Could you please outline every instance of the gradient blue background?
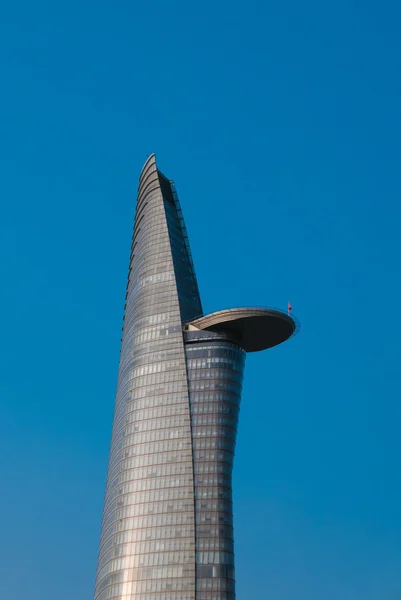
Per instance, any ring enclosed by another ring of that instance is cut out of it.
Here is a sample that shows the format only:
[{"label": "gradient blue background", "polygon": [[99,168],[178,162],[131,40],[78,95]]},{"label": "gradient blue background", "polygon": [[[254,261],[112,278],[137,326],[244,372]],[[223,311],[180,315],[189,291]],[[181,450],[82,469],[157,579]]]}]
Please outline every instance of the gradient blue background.
[{"label": "gradient blue background", "polygon": [[147,155],[155,150],[160,168],[176,182],[187,224],[205,310],[248,304],[285,307],[289,299],[303,326],[300,335],[280,348],[248,357],[235,471],[235,503],[238,600],[399,600],[401,594],[400,319],[401,5],[397,1],[265,2],[261,0],[205,2],[18,1],[3,5],[0,25],[1,339],[0,349],[1,597],[8,600],[87,600],[92,598],[119,353],[120,332],[138,175]]}]

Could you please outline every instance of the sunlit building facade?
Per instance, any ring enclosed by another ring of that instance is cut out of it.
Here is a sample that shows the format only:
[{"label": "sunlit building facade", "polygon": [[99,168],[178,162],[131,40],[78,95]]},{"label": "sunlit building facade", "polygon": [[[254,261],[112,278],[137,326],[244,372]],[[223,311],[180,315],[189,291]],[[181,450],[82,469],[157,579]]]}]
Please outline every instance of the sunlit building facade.
[{"label": "sunlit building facade", "polygon": [[157,168],[154,154],[144,164],[140,179],[130,260],[117,390],[96,583],[95,600],[235,600],[232,489],[232,471],[245,359],[246,353],[272,347],[288,339],[297,329],[295,321],[283,312],[265,309],[230,309],[204,316],[181,209],[174,186]]}]

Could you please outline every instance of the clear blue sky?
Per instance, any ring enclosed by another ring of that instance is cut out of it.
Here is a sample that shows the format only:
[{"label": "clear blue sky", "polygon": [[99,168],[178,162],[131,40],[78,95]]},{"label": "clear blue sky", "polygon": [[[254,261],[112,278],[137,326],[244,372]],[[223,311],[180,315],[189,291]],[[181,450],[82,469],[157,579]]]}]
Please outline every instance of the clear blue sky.
[{"label": "clear blue sky", "polygon": [[1,323],[0,432],[1,598],[9,600],[87,600],[92,598],[116,379],[126,279],[138,175],[148,153],[155,151],[162,171],[175,180],[184,211],[205,309],[210,311],[229,306],[254,305],[285,306],[289,299],[302,323],[301,335],[279,348],[248,357],[235,470],[237,584],[238,600],[399,600],[401,593],[400,342],[401,116],[401,4],[395,0],[318,2],[213,1],[139,2],[14,0],[3,5],[0,26]]}]

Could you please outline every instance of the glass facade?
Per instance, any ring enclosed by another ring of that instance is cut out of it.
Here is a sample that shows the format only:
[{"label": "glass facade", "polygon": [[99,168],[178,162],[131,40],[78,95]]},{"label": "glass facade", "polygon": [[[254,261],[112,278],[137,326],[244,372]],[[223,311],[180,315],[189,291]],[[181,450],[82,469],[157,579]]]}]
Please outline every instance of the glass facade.
[{"label": "glass facade", "polygon": [[186,352],[191,412],[195,491],[196,529],[196,600],[235,600],[234,577],[233,513],[232,506],[232,472],[245,358],[245,352],[236,344],[216,336],[200,341],[193,340],[187,335]]},{"label": "glass facade", "polygon": [[[191,277],[191,263],[183,231],[179,228],[179,218],[171,202],[175,200],[163,193],[154,157],[150,157],[141,174],[130,262],[118,382],[95,593],[96,600],[195,600],[195,532],[194,485],[190,410],[180,304],[175,272]],[[194,275],[180,294],[195,294]],[[201,312],[200,303],[194,307],[194,314]],[[191,317],[191,312],[186,307],[184,315]]]},{"label": "glass facade", "polygon": [[[246,312],[227,315],[221,328],[215,317],[202,319],[202,308],[183,217],[174,185],[159,172],[153,154],[144,165],[140,178],[129,269],[119,370],[94,600],[235,600],[232,492],[231,480],[246,348],[239,331],[245,331],[242,321],[251,314]],[[252,312],[253,317],[268,323],[266,314]]]}]

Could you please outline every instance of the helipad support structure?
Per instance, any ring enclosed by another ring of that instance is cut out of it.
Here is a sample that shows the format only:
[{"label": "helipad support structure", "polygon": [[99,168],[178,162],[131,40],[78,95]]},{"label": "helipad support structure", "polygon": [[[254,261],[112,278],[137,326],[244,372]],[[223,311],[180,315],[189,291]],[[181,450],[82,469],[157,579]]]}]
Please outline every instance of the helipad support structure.
[{"label": "helipad support structure", "polygon": [[261,308],[243,308],[224,310],[204,316],[180,205],[174,186],[158,169],[153,154],[144,165],[140,178],[129,270],[118,381],[95,593],[95,600],[235,600],[232,488],[232,471],[245,357],[246,353],[270,348],[285,341],[297,331],[298,326],[295,320],[281,311]]}]

